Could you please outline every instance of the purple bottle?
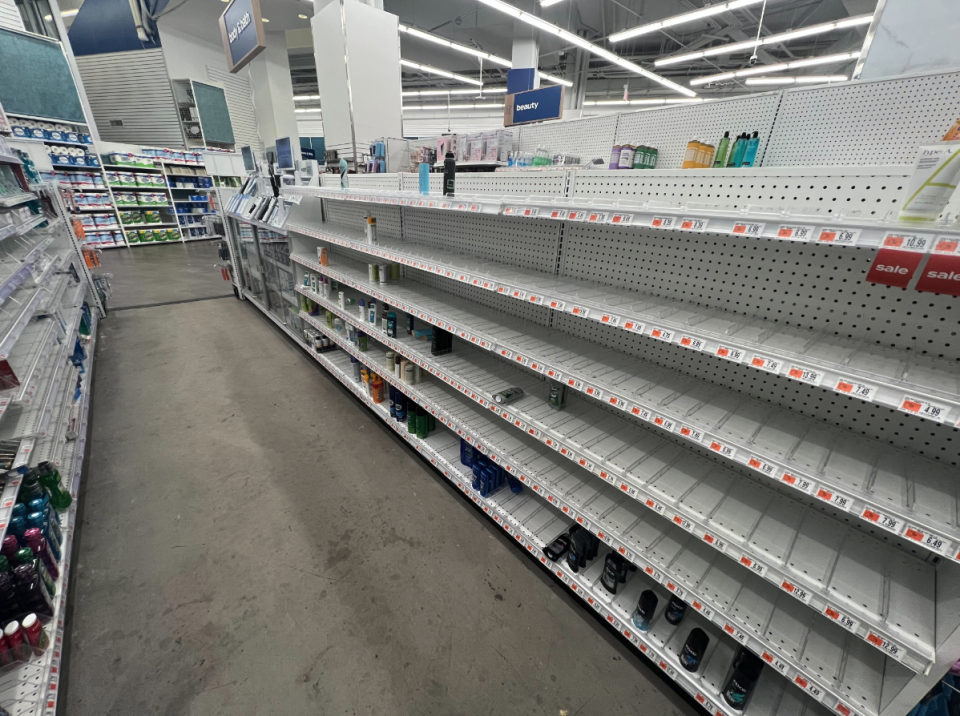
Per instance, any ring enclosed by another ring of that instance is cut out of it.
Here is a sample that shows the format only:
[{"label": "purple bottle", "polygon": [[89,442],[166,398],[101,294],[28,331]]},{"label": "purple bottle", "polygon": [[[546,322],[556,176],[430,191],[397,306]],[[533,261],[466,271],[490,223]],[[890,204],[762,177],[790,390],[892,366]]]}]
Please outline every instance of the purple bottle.
[{"label": "purple bottle", "polygon": [[40,615],[53,617],[53,603],[42,581],[40,576],[32,565],[20,565],[14,569],[14,577],[18,599],[23,609],[35,612]]},{"label": "purple bottle", "polygon": [[51,578],[55,581],[59,579],[59,570],[57,564],[49,550],[45,539],[38,528],[31,528],[25,531],[25,538],[26,544],[42,562]]},{"label": "purple bottle", "polygon": [[19,563],[16,558],[16,552],[20,549],[19,542],[16,536],[8,534],[3,538],[2,545],[0,545],[0,554],[6,557],[10,565],[13,567],[17,566]]}]

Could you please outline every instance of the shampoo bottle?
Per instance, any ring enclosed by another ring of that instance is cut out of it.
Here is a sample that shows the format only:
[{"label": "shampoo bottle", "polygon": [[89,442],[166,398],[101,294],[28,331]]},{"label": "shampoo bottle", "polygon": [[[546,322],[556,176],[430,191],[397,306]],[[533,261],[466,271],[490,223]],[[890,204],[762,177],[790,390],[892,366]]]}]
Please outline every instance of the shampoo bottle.
[{"label": "shampoo bottle", "polygon": [[747,142],[746,147],[740,166],[747,167],[753,166],[758,151],[759,143],[758,132],[754,131],[751,138]]},{"label": "shampoo bottle", "polygon": [[730,155],[730,159],[728,160],[727,167],[739,167],[746,149],[748,139],[746,133],[738,135],[737,139],[731,149]]},{"label": "shampoo bottle", "polygon": [[727,158],[727,154],[729,147],[729,131],[724,133],[724,135],[719,144],[713,166],[715,168],[721,168],[725,165]]}]

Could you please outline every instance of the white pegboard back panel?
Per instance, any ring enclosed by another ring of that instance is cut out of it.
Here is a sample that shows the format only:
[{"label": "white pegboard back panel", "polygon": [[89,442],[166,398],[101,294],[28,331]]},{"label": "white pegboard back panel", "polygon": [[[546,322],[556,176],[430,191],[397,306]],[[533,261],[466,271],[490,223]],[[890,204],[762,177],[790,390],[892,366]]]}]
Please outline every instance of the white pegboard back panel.
[{"label": "white pegboard back panel", "polygon": [[[400,240],[402,236],[402,229],[400,208],[379,205],[375,206],[367,206],[353,202],[333,201],[326,201],[325,205],[327,220],[337,227],[354,232],[364,232],[365,217],[369,214],[376,218],[378,236],[393,240]],[[316,224],[320,223],[319,213],[314,213],[309,223]],[[293,215],[287,220],[299,218],[300,214]],[[320,203],[315,200],[308,203],[315,205]]]},{"label": "white pegboard back panel", "polygon": [[[419,175],[416,173],[401,173],[400,176],[401,183],[400,187],[402,191],[409,192],[414,192],[419,191]],[[429,177],[429,186],[431,194],[438,194],[442,193],[442,174],[436,173],[431,173]]]},{"label": "white pegboard back panel", "polygon": [[529,268],[552,274],[556,272],[560,241],[561,223],[545,220],[517,221],[509,217],[489,215],[475,215],[456,212],[441,212],[405,207],[403,211],[403,229],[405,238],[417,243],[455,251],[468,256],[480,257],[507,265]]},{"label": "white pegboard back panel", "polygon": [[774,128],[763,162],[764,166],[899,164],[911,165],[915,159],[918,147],[939,141],[960,114],[960,71],[917,76],[784,91]]},{"label": "white pegboard back panel", "polygon": [[[350,187],[355,189],[370,190],[397,190],[400,185],[400,175],[396,173],[381,173],[377,174],[350,174],[348,178]],[[340,186],[340,174],[321,174],[321,186],[327,188],[336,188]]]},{"label": "white pegboard back panel", "polygon": [[960,362],[958,299],[944,295],[914,292],[864,281],[876,253],[870,249],[849,248],[838,251],[836,247],[717,235],[659,232],[653,229],[632,229],[574,224],[565,229],[560,274],[727,312],[763,319],[775,324],[798,327],[848,339],[863,340],[892,350],[913,351]]},{"label": "white pegboard back panel", "polygon": [[717,147],[725,131],[730,131],[731,143],[740,133],[757,131],[760,142],[756,164],[761,165],[766,145],[773,130],[781,93],[777,91],[724,100],[668,107],[620,114],[616,134],[616,144],[646,145],[658,149],[658,169],[680,169],[688,142],[695,140]]},{"label": "white pegboard back panel", "polygon": [[619,115],[609,115],[565,122],[560,121],[524,126],[520,129],[519,152],[534,151],[541,146],[551,154],[560,153],[579,156],[582,164],[598,157],[604,160],[604,166],[608,163],[615,140]]},{"label": "white pegboard back panel", "polygon": [[571,196],[575,198],[596,198],[624,202],[641,202],[654,201],[666,204],[684,204],[694,208],[717,210],[743,210],[749,207],[753,210],[828,216],[842,214],[847,217],[857,210],[862,217],[878,219],[897,212],[909,174],[904,167],[894,165],[854,168],[813,167],[802,170],[775,168],[696,170],[653,170],[593,171],[579,170],[573,173]]},{"label": "white pegboard back panel", "polygon": [[[517,172],[457,172],[455,188],[457,195],[504,195],[561,197],[565,195],[569,172],[563,171],[545,173]],[[402,174],[402,190],[407,191],[417,191],[419,187],[419,177],[415,174]],[[432,173],[430,177],[431,192],[439,193],[442,189],[442,173]]]}]

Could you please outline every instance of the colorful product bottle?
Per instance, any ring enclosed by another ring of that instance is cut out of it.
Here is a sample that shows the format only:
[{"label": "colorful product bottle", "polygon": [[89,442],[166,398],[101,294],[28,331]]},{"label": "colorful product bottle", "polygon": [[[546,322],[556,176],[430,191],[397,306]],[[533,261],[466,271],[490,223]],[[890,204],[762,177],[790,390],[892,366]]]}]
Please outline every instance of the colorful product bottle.
[{"label": "colorful product bottle", "polygon": [[731,150],[731,155],[727,165],[729,167],[739,167],[746,149],[748,138],[748,134],[744,133],[739,135]]},{"label": "colorful product bottle", "polygon": [[743,155],[740,166],[749,167],[754,165],[759,146],[758,132],[754,131],[751,138],[747,142],[746,148]]},{"label": "colorful product bottle", "polygon": [[50,494],[50,500],[54,509],[58,511],[63,511],[70,507],[72,500],[71,494],[63,488],[61,481],[61,475],[53,464],[47,460],[39,464],[37,468],[38,476],[38,480],[47,490]]},{"label": "colorful product bottle", "polygon": [[32,648],[34,656],[41,656],[50,644],[49,638],[40,623],[36,614],[31,613],[24,617],[21,626],[23,632],[26,640]]},{"label": "colorful product bottle", "polygon": [[424,162],[421,162],[418,169],[419,175],[419,191],[421,195],[429,195],[429,190],[430,168],[428,163]]},{"label": "colorful product bottle", "polygon": [[718,146],[713,164],[713,168],[720,168],[724,167],[727,157],[730,142],[729,137],[729,131],[726,131]]}]

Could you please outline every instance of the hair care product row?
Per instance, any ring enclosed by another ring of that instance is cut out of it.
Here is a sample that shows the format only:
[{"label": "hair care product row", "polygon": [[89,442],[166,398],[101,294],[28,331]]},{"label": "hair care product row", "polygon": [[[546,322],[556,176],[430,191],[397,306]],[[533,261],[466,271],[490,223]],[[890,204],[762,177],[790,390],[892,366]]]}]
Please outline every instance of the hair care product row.
[{"label": "hair care product row", "polygon": [[755,130],[752,134],[745,132],[739,135],[731,142],[730,137],[730,132],[725,132],[717,146],[707,144],[694,140],[688,143],[682,166],[683,169],[698,168],[719,168],[748,167],[754,165],[759,147],[759,133]]},{"label": "hair care product row", "polygon": [[609,169],[613,170],[622,169],[652,169],[656,168],[658,153],[657,149],[643,145],[619,144],[612,147]]}]

